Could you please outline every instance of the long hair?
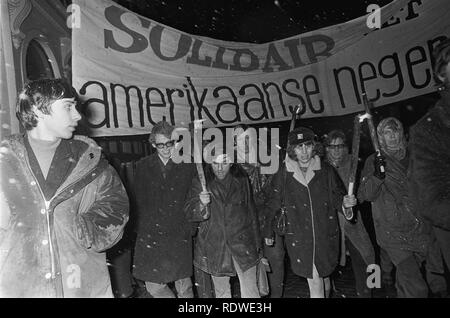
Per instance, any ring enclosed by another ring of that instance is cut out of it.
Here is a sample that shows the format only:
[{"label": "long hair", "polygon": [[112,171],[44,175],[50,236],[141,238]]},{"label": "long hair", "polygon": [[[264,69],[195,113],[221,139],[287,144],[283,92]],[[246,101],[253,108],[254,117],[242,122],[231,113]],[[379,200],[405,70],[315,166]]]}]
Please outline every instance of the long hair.
[{"label": "long hair", "polygon": [[[380,122],[377,127],[377,133],[381,149],[386,153],[399,159],[403,159],[406,153],[407,144],[402,123],[398,119],[394,117],[387,117]],[[383,130],[388,127],[394,131],[398,132],[400,137],[399,146],[399,150],[393,152],[388,150],[387,145],[385,139],[383,135]]]}]

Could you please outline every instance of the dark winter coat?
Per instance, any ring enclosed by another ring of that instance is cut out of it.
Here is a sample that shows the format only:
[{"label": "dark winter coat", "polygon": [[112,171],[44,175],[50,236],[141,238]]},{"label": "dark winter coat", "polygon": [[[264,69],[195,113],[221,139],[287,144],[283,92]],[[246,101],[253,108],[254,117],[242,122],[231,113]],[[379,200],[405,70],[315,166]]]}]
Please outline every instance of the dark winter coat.
[{"label": "dark winter coat", "polygon": [[138,279],[155,283],[167,283],[192,276],[192,227],[185,217],[183,209],[186,197],[195,174],[195,165],[184,163],[176,164],[172,162],[168,162],[169,168],[164,179],[161,168],[162,162],[156,153],[137,162],[133,184],[135,193],[137,212],[137,236],[134,257],[133,275]]},{"label": "dark winter coat", "polygon": [[46,201],[36,177],[32,172],[23,136],[15,135],[2,142],[0,150],[1,180],[0,203],[0,297],[112,297],[111,285],[104,251],[112,246],[120,239],[125,225],[128,219],[128,199],[124,188],[116,172],[101,156],[101,149],[89,138],[78,136],[67,142],[69,151],[63,160],[77,160],[76,165],[50,200]]},{"label": "dark winter coat", "polygon": [[383,181],[373,176],[374,170],[374,153],[367,158],[361,177],[362,177],[358,191],[358,199],[361,201],[367,201],[372,202],[372,212],[377,240],[378,244],[387,251],[393,263],[397,265],[403,260],[410,256],[412,252],[419,253],[424,256],[426,255],[430,242],[429,230],[424,222],[421,221],[414,213],[408,191],[406,159],[402,162],[384,153],[386,160],[385,172],[386,176]]},{"label": "dark winter coat", "polygon": [[233,264],[232,257],[236,260],[242,270],[245,271],[256,265],[260,259],[259,251],[261,247],[258,221],[251,193],[249,182],[246,176],[236,177],[228,173],[227,187],[222,186],[216,178],[207,184],[207,189],[211,192],[210,217],[204,221],[202,217],[205,211],[200,209],[200,203],[199,194],[202,190],[198,179],[194,180],[188,201],[185,207],[187,218],[194,222],[200,222],[194,248],[194,265],[204,271],[215,276],[233,276],[237,274]]},{"label": "dark winter coat", "polygon": [[257,213],[260,227],[260,234],[265,232],[264,226],[267,224],[266,219],[265,209],[265,205],[268,200],[268,192],[270,189],[270,185],[273,175],[265,174],[261,174],[261,165],[255,165],[246,163],[240,165],[246,173],[249,179]]},{"label": "dark winter coat", "polygon": [[[338,214],[341,229],[343,233],[355,247],[358,251],[367,265],[375,263],[375,252],[369,235],[364,225],[358,206],[357,206],[352,209],[356,214],[352,222],[346,220],[343,214]],[[337,166],[332,165],[336,170],[347,190],[348,187],[350,174],[351,159],[349,154],[341,160],[341,164]],[[345,248],[341,253],[341,265],[345,266]],[[342,240],[343,247],[345,245],[345,240]]]},{"label": "dark winter coat", "polygon": [[417,210],[424,218],[430,221],[433,225],[441,228],[450,231],[450,88],[441,93],[441,98],[438,102],[416,125],[411,128],[410,149],[411,149],[410,168],[410,185],[413,196],[416,198]]},{"label": "dark winter coat", "polygon": [[[342,206],[345,189],[335,169],[325,162],[321,162],[317,155],[308,171],[310,180],[303,178],[300,171],[295,170],[297,163],[290,159],[286,159],[285,205],[287,209],[288,227],[288,232],[285,236],[285,245],[291,261],[291,265],[293,272],[301,277],[313,278],[313,263],[315,265],[320,277],[325,277],[331,274],[338,263],[340,236],[337,211],[342,212]],[[269,200],[266,220],[270,223],[281,204],[281,199],[280,195],[283,181],[284,164],[274,177],[272,183],[271,199]],[[274,237],[269,224],[266,227],[265,238]]]}]

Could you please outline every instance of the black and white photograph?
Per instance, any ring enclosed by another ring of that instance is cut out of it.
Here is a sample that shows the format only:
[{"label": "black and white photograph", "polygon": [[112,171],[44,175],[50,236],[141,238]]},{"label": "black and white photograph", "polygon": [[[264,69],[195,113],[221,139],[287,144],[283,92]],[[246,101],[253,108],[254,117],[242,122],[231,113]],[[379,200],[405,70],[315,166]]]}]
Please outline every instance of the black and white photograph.
[{"label": "black and white photograph", "polygon": [[[302,0],[0,0],[0,299],[60,298],[133,298],[143,304],[157,304],[175,314],[192,313],[203,315],[244,312],[277,313],[286,303],[293,308],[305,298],[328,298],[327,303],[381,299],[387,304],[398,298],[450,298],[450,0],[350,0],[346,1]],[[147,298],[174,299],[169,303]]]}]

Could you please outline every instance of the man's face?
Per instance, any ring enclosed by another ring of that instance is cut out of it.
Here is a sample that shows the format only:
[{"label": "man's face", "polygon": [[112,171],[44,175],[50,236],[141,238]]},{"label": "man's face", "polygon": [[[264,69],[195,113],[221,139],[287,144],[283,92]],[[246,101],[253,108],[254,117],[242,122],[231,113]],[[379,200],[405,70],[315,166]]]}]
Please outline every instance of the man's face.
[{"label": "man's face", "polygon": [[76,108],[76,103],[74,98],[64,98],[54,101],[50,106],[50,114],[40,113],[38,117],[40,118],[39,123],[45,139],[52,140],[60,138],[65,139],[70,139],[77,126],[77,122],[82,118]]},{"label": "man's face", "polygon": [[328,146],[326,147],[327,151],[328,154],[333,161],[339,161],[343,158],[345,150],[345,145],[342,138],[338,137],[338,138],[332,140]]},{"label": "man's face", "polygon": [[307,165],[310,161],[311,160],[314,146],[313,142],[307,142],[296,146],[294,149],[299,163],[303,165]]},{"label": "man's face", "polygon": [[389,127],[387,127],[383,129],[383,137],[385,141],[386,145],[388,149],[398,149],[400,145],[400,132],[395,130],[395,131],[391,128]]},{"label": "man's face", "polygon": [[212,165],[213,171],[215,175],[218,179],[223,180],[227,175],[231,167],[231,163],[213,161]]},{"label": "man's face", "polygon": [[165,160],[167,160],[171,158],[173,147],[174,149],[174,143],[173,141],[162,134],[156,134],[155,138],[155,142],[153,145],[156,149],[159,156]]}]

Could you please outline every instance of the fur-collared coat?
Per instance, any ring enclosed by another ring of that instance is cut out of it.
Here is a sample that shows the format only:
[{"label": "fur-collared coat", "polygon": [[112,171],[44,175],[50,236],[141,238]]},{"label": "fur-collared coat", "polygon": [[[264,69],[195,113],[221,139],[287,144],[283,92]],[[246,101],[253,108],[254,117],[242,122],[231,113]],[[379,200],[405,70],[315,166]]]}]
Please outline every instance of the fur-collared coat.
[{"label": "fur-collared coat", "polygon": [[338,263],[340,235],[337,212],[342,212],[342,206],[345,188],[335,169],[325,162],[321,162],[319,157],[315,156],[304,178],[296,162],[289,158],[286,159],[286,167],[281,167],[273,179],[267,211],[267,227],[263,237],[268,238],[274,237],[270,224],[281,205],[281,192],[283,181],[283,169],[286,173],[285,194],[285,205],[287,209],[288,232],[285,236],[285,245],[291,261],[291,266],[294,273],[300,276],[308,278],[313,278],[313,263],[315,265],[320,277],[326,277],[333,272]]}]

